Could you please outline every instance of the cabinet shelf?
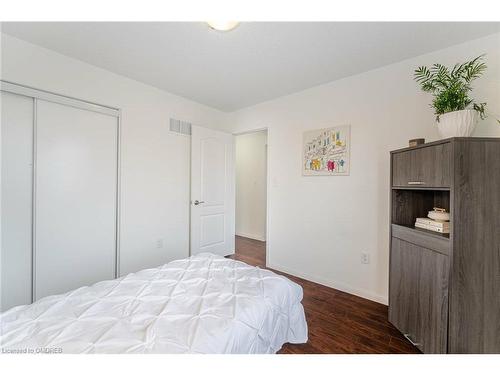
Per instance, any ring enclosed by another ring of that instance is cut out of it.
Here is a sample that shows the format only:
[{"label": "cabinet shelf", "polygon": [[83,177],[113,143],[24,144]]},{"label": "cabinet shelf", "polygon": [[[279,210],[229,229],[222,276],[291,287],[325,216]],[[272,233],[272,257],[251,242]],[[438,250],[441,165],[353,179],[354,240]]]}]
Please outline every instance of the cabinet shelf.
[{"label": "cabinet shelf", "polygon": [[450,242],[449,234],[438,233],[423,229],[411,227],[412,226],[404,225],[392,224],[392,237],[398,238],[401,240],[406,241],[421,247],[440,253],[444,255],[448,255],[450,250]]},{"label": "cabinet shelf", "polygon": [[419,228],[409,225],[403,225],[395,223],[393,223],[393,226],[397,226],[403,228],[405,229],[403,230],[413,231],[426,235],[433,237],[449,240],[450,238],[450,234],[448,233],[441,233],[421,228]]},{"label": "cabinet shelf", "polygon": [[401,190],[428,191],[450,191],[450,187],[437,187],[419,186],[392,186],[391,189],[394,190]]}]

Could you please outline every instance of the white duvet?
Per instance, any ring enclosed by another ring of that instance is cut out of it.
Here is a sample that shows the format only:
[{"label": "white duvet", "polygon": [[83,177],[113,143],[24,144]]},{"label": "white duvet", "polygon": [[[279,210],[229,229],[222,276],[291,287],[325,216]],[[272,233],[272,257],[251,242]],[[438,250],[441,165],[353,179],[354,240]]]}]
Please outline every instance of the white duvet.
[{"label": "white duvet", "polygon": [[307,341],[307,327],[302,304],[302,288],[289,280],[270,271],[250,266],[245,263],[210,254],[201,254],[185,259],[171,262],[160,267],[133,273],[119,279],[101,282],[60,295],[45,297],[32,304],[13,308],[0,315],[1,334],[0,343],[3,352],[21,351],[30,352],[50,351],[68,353],[276,353],[284,343],[303,343]]}]

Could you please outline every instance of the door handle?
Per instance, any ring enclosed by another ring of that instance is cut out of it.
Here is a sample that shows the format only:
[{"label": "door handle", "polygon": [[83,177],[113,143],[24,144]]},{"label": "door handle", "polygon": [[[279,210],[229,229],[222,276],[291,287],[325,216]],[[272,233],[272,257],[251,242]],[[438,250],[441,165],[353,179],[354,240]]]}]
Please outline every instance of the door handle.
[{"label": "door handle", "polygon": [[198,205],[206,202],[203,201],[196,200],[192,203],[195,205]]},{"label": "door handle", "polygon": [[425,182],[419,181],[408,181],[408,185],[425,185]]}]

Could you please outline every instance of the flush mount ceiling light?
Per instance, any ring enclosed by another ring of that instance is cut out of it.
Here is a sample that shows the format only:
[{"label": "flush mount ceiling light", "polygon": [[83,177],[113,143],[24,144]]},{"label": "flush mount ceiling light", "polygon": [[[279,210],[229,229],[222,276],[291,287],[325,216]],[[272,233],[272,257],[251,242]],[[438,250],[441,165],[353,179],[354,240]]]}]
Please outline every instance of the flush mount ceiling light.
[{"label": "flush mount ceiling light", "polygon": [[237,26],[238,26],[239,22],[233,21],[210,21],[206,23],[212,28],[212,29],[220,31],[229,31],[233,29]]}]

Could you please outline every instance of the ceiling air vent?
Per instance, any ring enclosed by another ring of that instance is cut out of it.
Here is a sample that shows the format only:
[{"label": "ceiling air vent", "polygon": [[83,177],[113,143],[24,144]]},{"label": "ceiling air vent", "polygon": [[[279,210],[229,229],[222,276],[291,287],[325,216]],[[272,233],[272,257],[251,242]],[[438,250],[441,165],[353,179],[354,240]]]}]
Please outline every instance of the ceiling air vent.
[{"label": "ceiling air vent", "polygon": [[187,135],[191,135],[191,123],[184,121],[179,120],[172,118],[170,118],[170,131],[181,134]]}]

